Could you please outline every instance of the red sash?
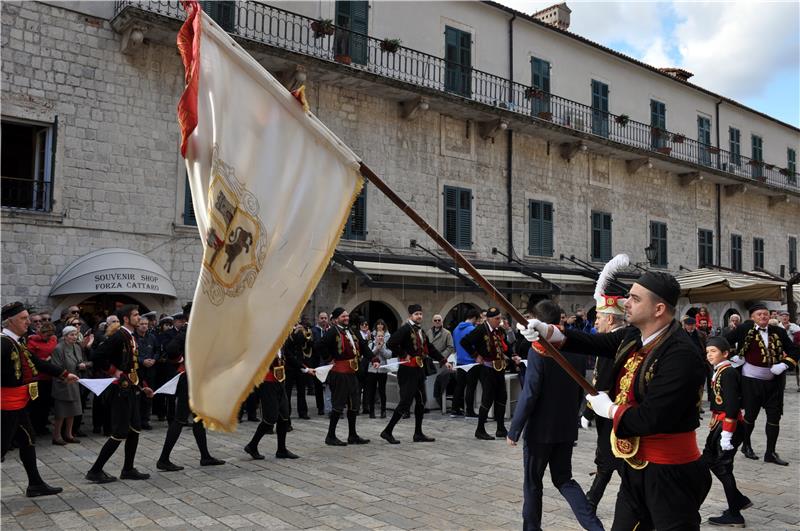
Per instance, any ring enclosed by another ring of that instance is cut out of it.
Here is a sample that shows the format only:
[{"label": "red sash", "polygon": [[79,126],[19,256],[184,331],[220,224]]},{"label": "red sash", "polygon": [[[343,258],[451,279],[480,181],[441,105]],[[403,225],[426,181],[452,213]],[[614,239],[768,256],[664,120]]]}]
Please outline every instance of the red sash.
[{"label": "red sash", "polygon": [[696,440],[695,431],[688,432],[665,434],[657,434],[640,437],[639,448],[635,458],[658,464],[668,464],[673,465],[690,463],[699,459],[701,455]]},{"label": "red sash", "polygon": [[28,403],[30,396],[27,384],[22,386],[14,387],[2,387],[2,391],[0,393],[0,409],[4,411],[14,411],[23,409]]},{"label": "red sash", "polygon": [[351,360],[334,360],[332,369],[331,370],[332,372],[341,373],[353,373],[357,372],[351,367]]}]

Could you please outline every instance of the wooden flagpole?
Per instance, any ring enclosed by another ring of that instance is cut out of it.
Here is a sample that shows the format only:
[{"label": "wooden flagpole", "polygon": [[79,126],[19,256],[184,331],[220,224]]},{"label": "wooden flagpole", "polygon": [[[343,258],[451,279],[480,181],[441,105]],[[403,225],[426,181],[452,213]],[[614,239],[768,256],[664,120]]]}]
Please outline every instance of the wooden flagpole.
[{"label": "wooden flagpole", "polygon": [[[479,272],[469,261],[431,226],[409,205],[402,199],[381,179],[365,164],[361,162],[360,173],[380,190],[404,213],[408,216],[429,236],[454,259],[459,266],[463,267],[476,283],[500,306],[514,319],[520,323],[527,323],[527,319],[486,279]],[[538,341],[544,348],[547,355],[555,360],[569,375],[578,384],[589,394],[596,395],[597,391],[564,357],[555,347],[541,336]]]}]

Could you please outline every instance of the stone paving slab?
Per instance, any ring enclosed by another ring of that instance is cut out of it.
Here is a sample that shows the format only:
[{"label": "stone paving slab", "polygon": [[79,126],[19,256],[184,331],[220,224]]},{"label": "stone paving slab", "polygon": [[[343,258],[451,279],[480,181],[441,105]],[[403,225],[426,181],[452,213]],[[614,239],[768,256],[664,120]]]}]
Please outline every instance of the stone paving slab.
[{"label": "stone paving slab", "polygon": [[[10,453],[2,467],[2,513],[0,521],[3,531],[35,529],[181,529],[272,529],[357,530],[438,529],[519,529],[521,525],[522,487],[521,447],[510,449],[503,441],[487,442],[474,440],[475,421],[451,419],[436,412],[425,417],[425,432],[438,440],[428,444],[412,444],[413,420],[403,420],[394,433],[403,444],[391,446],[377,437],[387,421],[359,416],[360,435],[373,439],[369,445],[334,448],[323,445],[328,420],[318,416],[309,421],[293,419],[295,430],[288,435],[288,446],[302,457],[294,462],[274,459],[275,436],[264,437],[260,449],[267,459],[253,462],[242,450],[257,425],[244,422],[234,434],[209,433],[209,445],[214,455],[228,461],[225,466],[201,467],[191,431],[185,430],[173,454],[173,461],[186,467],[182,472],[164,473],[156,470],[154,459],[158,456],[167,429],[164,422],[154,422],[154,430],[142,433],[136,466],[152,475],[149,481],[120,481],[106,485],[92,485],[82,479],[105,440],[96,436],[83,439],[81,445],[53,446],[43,437],[37,446],[41,474],[50,483],[65,488],[59,496],[34,499],[24,498],[25,476],[15,451]],[[800,530],[800,396],[791,382],[785,394],[785,411],[778,447],[781,456],[792,463],[785,468],[736,456],[735,473],[740,488],[755,504],[744,513],[750,530]],[[545,529],[581,529],[546,474],[542,523]],[[595,433],[582,430],[573,458],[574,477],[586,490],[592,480]],[[701,511],[703,518],[720,514],[726,506],[721,486],[716,479]],[[599,508],[599,517],[609,529],[619,480],[614,477]],[[765,451],[764,416],[762,412],[752,439],[757,453]],[[122,448],[107,466],[108,473],[118,474],[122,464]],[[703,446],[708,428],[698,429],[698,440]],[[345,434],[346,426],[340,425],[340,437]]]}]

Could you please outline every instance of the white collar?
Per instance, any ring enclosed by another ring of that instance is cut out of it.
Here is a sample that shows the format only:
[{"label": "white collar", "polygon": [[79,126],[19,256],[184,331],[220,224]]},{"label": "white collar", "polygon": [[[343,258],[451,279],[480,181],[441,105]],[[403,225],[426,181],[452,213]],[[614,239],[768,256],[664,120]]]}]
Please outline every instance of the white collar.
[{"label": "white collar", "polygon": [[715,371],[727,365],[731,365],[731,361],[726,359],[718,363],[714,366],[714,369]]},{"label": "white collar", "polygon": [[646,338],[645,337],[642,341],[642,345],[643,347],[647,345],[657,338],[660,334],[666,330],[670,325],[668,324],[651,335]]},{"label": "white collar", "polygon": [[7,328],[3,328],[2,331],[3,334],[13,339],[14,341],[19,342],[21,337]]}]

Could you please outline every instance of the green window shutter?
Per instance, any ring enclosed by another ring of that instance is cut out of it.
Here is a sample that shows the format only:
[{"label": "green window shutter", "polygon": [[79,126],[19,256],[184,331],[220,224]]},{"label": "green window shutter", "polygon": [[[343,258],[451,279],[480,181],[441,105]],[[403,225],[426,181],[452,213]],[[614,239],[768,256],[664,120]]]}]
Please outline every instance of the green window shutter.
[{"label": "green window shutter", "polygon": [[591,80],[591,87],[592,115],[592,132],[597,135],[607,137],[609,132],[608,123],[608,98],[609,90],[608,85],[596,80]]},{"label": "green window shutter", "polygon": [[789,266],[789,273],[794,274],[797,270],[797,237],[789,237],[788,245],[789,247],[789,254],[788,258]]},{"label": "green window shutter", "polygon": [[445,78],[445,90],[467,97],[471,97],[471,34],[448,26],[445,27],[445,59],[446,63]]},{"label": "green window shutter", "polygon": [[457,228],[458,192],[456,188],[445,186],[444,191],[444,215],[445,213],[444,226],[445,236],[446,240],[455,246],[458,244],[457,239]]},{"label": "green window shutter", "polygon": [[472,220],[471,201],[472,199],[471,190],[461,189],[459,192],[458,230],[458,235],[457,239],[459,243],[459,248],[466,249],[470,249],[472,245],[472,235],[471,224]]},{"label": "green window shutter", "polygon": [[592,260],[597,261],[607,261],[611,259],[612,241],[612,222],[611,213],[593,212],[591,216],[592,226]]},{"label": "green window shutter", "polygon": [[753,243],[753,264],[754,268],[764,268],[764,240],[760,238],[754,238]]},{"label": "green window shutter", "polygon": [[351,240],[365,240],[367,235],[366,224],[366,199],[367,187],[365,183],[360,193],[354,202],[351,211],[348,221],[345,226],[343,238]]},{"label": "green window shutter", "polygon": [[531,60],[532,84],[532,88],[542,91],[542,95],[535,97],[531,99],[531,106],[532,114],[535,116],[542,112],[550,112],[550,63],[541,59],[533,57]]},{"label": "green window shutter", "polygon": [[528,254],[536,256],[553,256],[553,208],[552,203],[532,200],[529,203],[529,243]]},{"label": "green window shutter", "polygon": [[654,266],[665,267],[668,265],[667,254],[667,225],[662,222],[650,221],[650,245],[654,247],[657,251],[656,258],[653,264]]},{"label": "green window shutter", "polygon": [[665,136],[655,131],[662,131],[666,130],[666,109],[665,104],[656,100],[650,100],[651,113],[652,145],[655,148],[665,147],[666,141]]},{"label": "green window shutter", "polygon": [[740,139],[740,130],[732,127],[729,130],[729,142],[730,160],[730,164],[738,166],[742,164],[740,158],[741,154]]},{"label": "green window shutter", "polygon": [[698,267],[704,267],[708,265],[713,265],[713,233],[711,230],[703,229],[698,229]]},{"label": "green window shutter", "polygon": [[349,56],[353,63],[364,64],[368,63],[368,25],[369,5],[368,1],[356,1],[338,0],[336,4],[336,15],[335,24],[340,29],[335,36],[334,48],[337,55]]},{"label": "green window shutter", "polygon": [[741,235],[731,234],[731,269],[737,271],[741,271],[742,267],[742,239]]},{"label": "green window shutter", "polygon": [[183,224],[185,225],[196,226],[197,224],[189,180],[188,179],[188,174],[186,174],[185,181],[185,192],[184,203]]},{"label": "green window shutter", "polygon": [[796,184],[797,180],[797,175],[796,177],[797,169],[796,154],[796,150],[791,148],[787,148],[787,166],[786,170],[789,184]]},{"label": "green window shutter", "polygon": [[223,29],[228,32],[234,32],[236,28],[236,2],[228,0],[203,0],[200,3],[203,10]]}]

